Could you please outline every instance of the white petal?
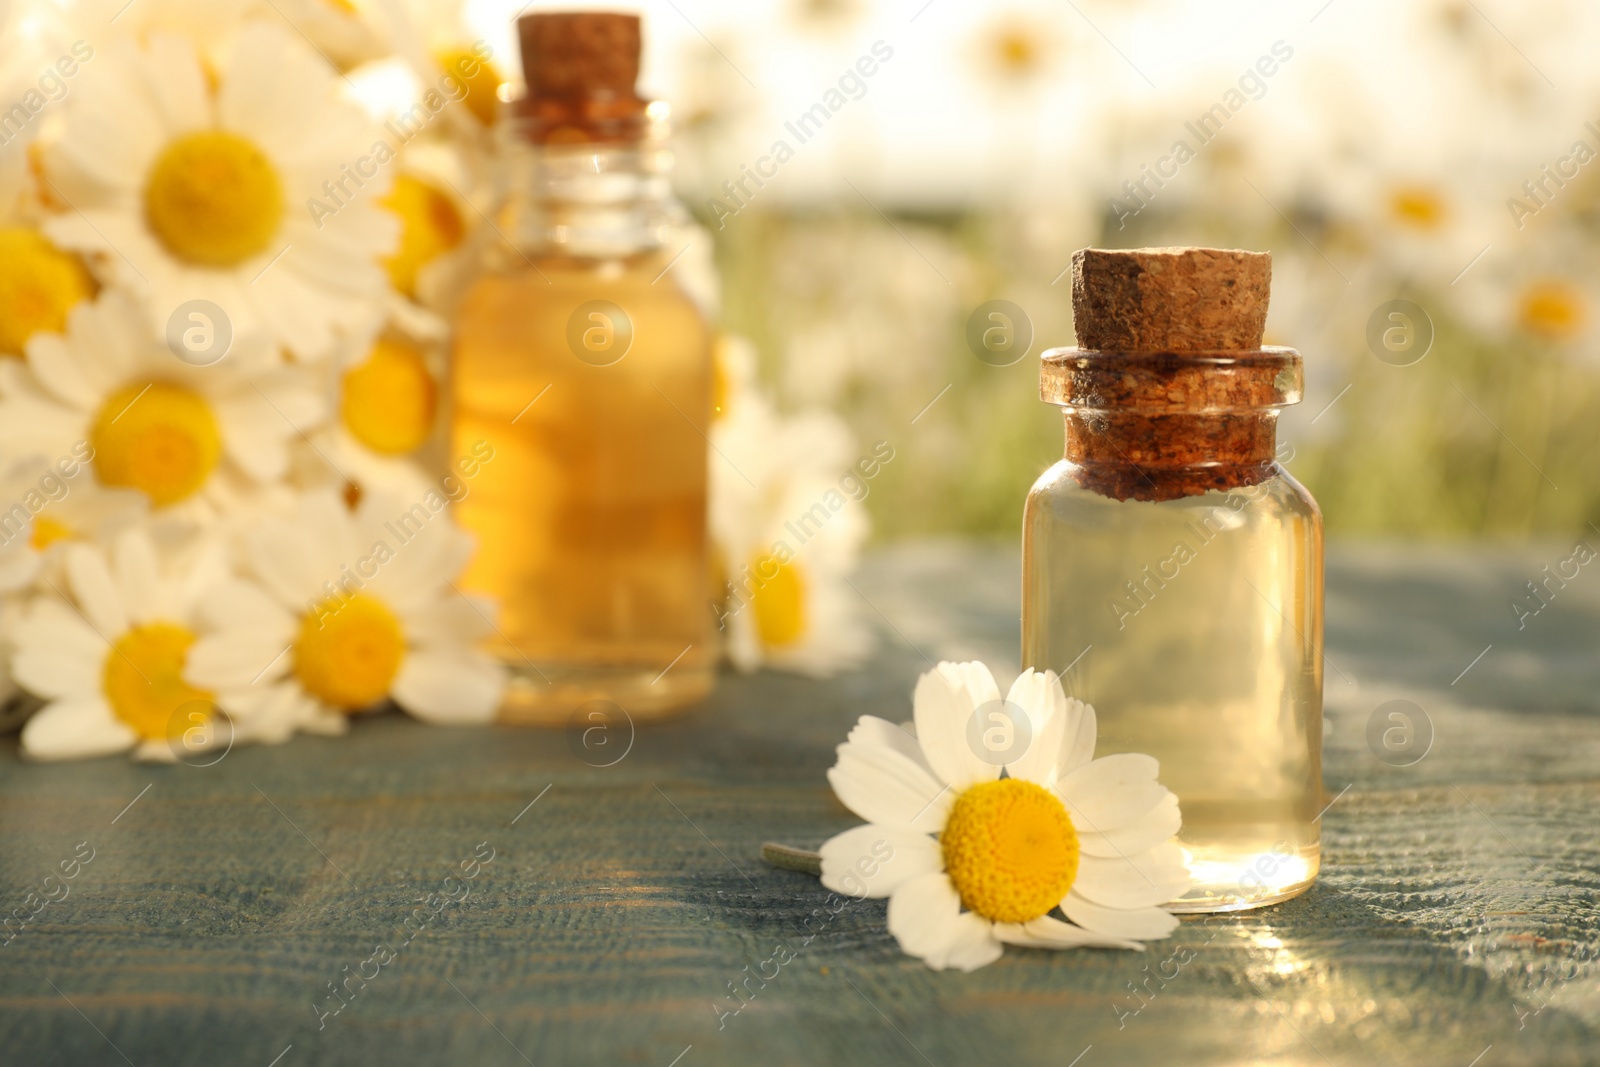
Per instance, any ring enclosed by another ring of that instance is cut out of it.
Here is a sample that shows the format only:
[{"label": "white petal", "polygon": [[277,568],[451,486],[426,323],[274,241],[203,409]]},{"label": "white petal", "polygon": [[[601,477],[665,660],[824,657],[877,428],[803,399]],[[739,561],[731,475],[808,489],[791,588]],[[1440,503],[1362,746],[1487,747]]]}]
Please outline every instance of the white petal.
[{"label": "white petal", "polygon": [[218,583],[201,599],[200,614],[210,626],[224,630],[235,628],[274,634],[280,648],[291,640],[295,632],[295,618],[255,582],[234,579]]},{"label": "white petal", "polygon": [[1113,858],[1082,856],[1072,890],[1087,900],[1108,907],[1123,909],[1155,906],[1175,899],[1188,891],[1191,883],[1181,850],[1175,843],[1165,842],[1150,850]]},{"label": "white petal", "polygon": [[56,760],[97,757],[126,750],[139,741],[138,734],[114,716],[108,704],[98,696],[50,703],[28,720],[21,735],[23,753],[35,760]]},{"label": "white petal", "polygon": [[1066,804],[1075,826],[1094,832],[1108,832],[1129,824],[1150,812],[1169,792],[1156,781],[1160,765],[1152,756],[1136,753],[1122,753],[1095,760],[1063,777],[1056,785],[1056,791]]},{"label": "white petal", "polygon": [[304,611],[310,602],[328,595],[320,588],[323,582],[337,580],[336,566],[326,574],[320,573],[316,565],[325,555],[301,529],[280,520],[270,519],[260,523],[247,537],[249,564],[266,588],[283,604],[296,611]]},{"label": "white petal", "polygon": [[[93,695],[99,691],[100,678],[109,649],[105,641],[75,614],[67,619],[35,610],[19,637],[18,647],[13,655],[12,675],[22,687],[41,697],[56,698]],[[65,611],[71,611],[66,605],[51,601]]]},{"label": "white petal", "polygon": [[958,791],[976,783],[998,778],[1001,767],[981,759],[968,742],[968,726],[978,708],[990,702],[975,695],[987,692],[976,672],[980,671],[998,701],[998,688],[982,663],[960,664],[945,662],[920,677],[914,693],[914,717],[917,727],[917,737],[927,761],[938,777]]},{"label": "white petal", "polygon": [[943,786],[921,765],[897,751],[882,746],[847,743],[837,747],[837,762],[828,772],[828,780],[842,803],[857,815],[871,823],[934,832],[942,830],[956,792]]},{"label": "white petal", "polygon": [[905,829],[868,824],[844,832],[828,840],[821,846],[822,884],[830,890],[854,897],[886,898],[909,879],[942,870],[942,853],[938,842],[927,834]]},{"label": "white petal", "polygon": [[1004,951],[992,932],[992,924],[975,913],[961,913],[958,894],[946,875],[935,872],[907,882],[890,897],[887,922],[889,930],[907,954],[923,959],[931,968],[939,970],[952,965],[968,972],[993,961]]},{"label": "white petal", "polygon": [[84,545],[71,545],[66,555],[66,567],[70,583],[79,606],[91,624],[107,641],[114,641],[128,629],[128,618],[103,555]]},{"label": "white petal", "polygon": [[1009,690],[1006,701],[1025,710],[1031,725],[1032,735],[1026,750],[1007,765],[1008,774],[1014,777],[1050,787],[1059,776],[1058,765],[1062,737],[1067,725],[1067,698],[1056,674],[1050,671],[1040,672],[1029,669],[1020,674]]},{"label": "white petal", "polygon": [[427,648],[440,647],[460,647],[492,631],[495,606],[492,600],[484,597],[459,595],[452,589],[445,595],[437,597],[416,610],[404,611],[402,618],[407,639]]},{"label": "white petal", "polygon": [[996,924],[994,928],[995,936],[1004,943],[1028,947],[1060,949],[1075,947],[1091,947],[1114,948],[1142,951],[1144,947],[1140,942],[1115,938],[1093,932],[1046,915],[1022,924]]},{"label": "white petal", "polygon": [[172,763],[177,762],[177,753],[173,745],[169,741],[162,739],[149,739],[139,742],[136,746],[133,754],[135,759],[141,762]]},{"label": "white petal", "polygon": [[926,956],[924,961],[934,969],[953,968],[967,973],[994,962],[1003,954],[1003,944],[995,935],[993,924],[975,913],[967,912],[958,916],[956,922],[957,937],[950,943],[942,954]]},{"label": "white petal", "polygon": [[154,546],[149,536],[143,529],[134,528],[118,536],[113,548],[116,579],[119,597],[133,622],[142,623],[157,619],[172,619],[174,612],[166,584],[161,581]]},{"label": "white petal", "polygon": [[474,653],[452,654],[441,652],[413,651],[406,655],[392,688],[392,697],[403,709],[426,722],[438,725],[466,725],[487,723],[493,719],[506,683],[505,669],[489,657]]},{"label": "white petal", "polygon": [[887,747],[899,752],[925,768],[932,775],[932,770],[914,734],[911,730],[875,716],[863,715],[847,736],[847,740],[853,743]]},{"label": "white petal", "polygon": [[236,628],[201,638],[188,650],[183,673],[184,679],[193,685],[212,690],[246,688],[256,684],[266,684],[282,678],[292,667],[294,653],[274,630],[257,628]]},{"label": "white petal", "polygon": [[1061,739],[1062,747],[1057,769],[1058,776],[1067,774],[1089,763],[1093,757],[1097,736],[1097,716],[1093,706],[1075,698],[1068,698],[1066,710],[1067,716],[1065,728]]},{"label": "white petal", "polygon": [[1182,822],[1178,800],[1174,794],[1169,793],[1151,811],[1137,820],[1110,832],[1098,833],[1079,828],[1080,848],[1085,856],[1119,857],[1141,852],[1170,839],[1180,831]]},{"label": "white petal", "polygon": [[1089,930],[1113,937],[1145,940],[1165,938],[1180,925],[1178,919],[1170,913],[1156,907],[1125,909],[1110,908],[1093,903],[1071,890],[1061,904],[1064,914],[1073,922]]}]

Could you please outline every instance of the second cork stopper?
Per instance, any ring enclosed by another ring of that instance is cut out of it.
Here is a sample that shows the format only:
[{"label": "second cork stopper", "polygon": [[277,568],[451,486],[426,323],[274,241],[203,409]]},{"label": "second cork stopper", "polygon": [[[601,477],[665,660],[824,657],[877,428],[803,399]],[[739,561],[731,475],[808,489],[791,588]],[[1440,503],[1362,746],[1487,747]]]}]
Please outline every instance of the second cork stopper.
[{"label": "second cork stopper", "polygon": [[1271,253],[1190,247],[1119,250],[1083,248],[1072,259],[1072,296],[1078,348],[1092,351],[1130,353],[1153,352],[1177,353],[1255,350],[1261,346],[1270,297]]}]

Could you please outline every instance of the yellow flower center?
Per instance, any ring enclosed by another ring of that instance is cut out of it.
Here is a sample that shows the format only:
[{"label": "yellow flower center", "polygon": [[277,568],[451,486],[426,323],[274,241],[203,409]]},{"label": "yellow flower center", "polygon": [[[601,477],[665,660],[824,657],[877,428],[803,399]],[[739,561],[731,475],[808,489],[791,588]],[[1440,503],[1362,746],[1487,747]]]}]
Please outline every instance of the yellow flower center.
[{"label": "yellow flower center", "polygon": [[755,559],[750,565],[751,604],[759,637],[763,644],[769,647],[781,647],[793,644],[802,638],[806,630],[807,616],[805,596],[805,580],[799,567],[793,560],[782,562],[773,556],[763,556]]},{"label": "yellow flower center", "polygon": [[443,51],[435,57],[448,76],[459,79],[465,85],[466,93],[463,103],[484,126],[491,126],[494,122],[498,108],[497,93],[502,80],[495,67],[463,47]]},{"label": "yellow flower center", "polygon": [[387,696],[405,654],[405,642],[397,617],[381,600],[359,592],[349,598],[327,598],[302,617],[300,632],[294,648],[296,676],[308,692],[332,707],[348,711],[369,707]]},{"label": "yellow flower center", "polygon": [[189,629],[173,623],[155,622],[134,627],[119,638],[105,660],[102,675],[103,691],[115,715],[146,741],[180,736],[195,723],[186,715],[176,714],[188,704],[211,704],[214,694],[187,684],[182,677],[187,652],[197,639]]},{"label": "yellow flower center", "polygon": [[0,355],[20,355],[30,337],[37,332],[63,333],[70,309],[94,293],[94,282],[79,259],[58,249],[37,232],[24,228],[0,228]]},{"label": "yellow flower center", "polygon": [[156,159],[147,177],[143,200],[148,225],[168,250],[179,259],[206,267],[231,267],[268,249],[286,211],[281,178],[265,154],[253,142],[230,132],[211,130],[184,135],[169,143]]},{"label": "yellow flower center", "polygon": [[221,456],[221,435],[216,418],[207,403],[195,392],[180,386],[158,382],[129,385],[111,394],[98,413],[90,432],[98,480],[105,485],[143,490],[158,507],[185,499],[197,491],[216,468]]},{"label": "yellow flower center", "polygon": [[56,543],[74,537],[74,531],[66,524],[50,516],[41,514],[35,517],[30,538],[30,546],[39,552]]},{"label": "yellow flower center", "polygon": [[363,362],[345,372],[342,380],[341,421],[354,437],[373,451],[388,455],[407,454],[424,444],[433,426],[437,403],[437,385],[420,353],[407,345],[380,339]]},{"label": "yellow flower center", "polygon": [[1008,778],[976,784],[958,795],[940,839],[946,870],[967,909],[995,922],[1022,923],[1046,914],[1061,902],[1074,882],[1079,864],[1079,842],[1072,822],[1062,802],[1042,786],[1024,780]]},{"label": "yellow flower center", "polygon": [[1403,225],[1421,230],[1430,231],[1439,228],[1447,219],[1448,209],[1442,196],[1432,189],[1420,186],[1403,186],[1393,191],[1390,204],[1391,211],[1396,220]]},{"label": "yellow flower center", "polygon": [[1568,341],[1581,332],[1586,322],[1586,311],[1582,296],[1574,286],[1558,280],[1543,280],[1530,286],[1521,294],[1518,315],[1521,325],[1530,332],[1548,341]]},{"label": "yellow flower center", "polygon": [[396,179],[392,190],[379,202],[401,220],[401,232],[398,250],[383,261],[395,289],[412,298],[416,297],[417,274],[425,264],[458,246],[464,237],[465,224],[453,201],[436,187],[409,175],[401,175]]},{"label": "yellow flower center", "polygon": [[352,0],[327,0],[328,4],[335,9],[345,14],[353,16],[358,15],[359,12]]}]

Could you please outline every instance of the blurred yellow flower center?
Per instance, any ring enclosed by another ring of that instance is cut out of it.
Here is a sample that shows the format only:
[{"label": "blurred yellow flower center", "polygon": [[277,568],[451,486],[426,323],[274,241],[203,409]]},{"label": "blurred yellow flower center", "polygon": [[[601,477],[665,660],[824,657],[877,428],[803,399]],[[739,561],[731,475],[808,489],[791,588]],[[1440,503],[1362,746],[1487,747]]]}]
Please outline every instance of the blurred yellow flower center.
[{"label": "blurred yellow flower center", "polygon": [[396,179],[392,190],[379,202],[401,219],[400,245],[395,253],[383,261],[396,290],[412,298],[416,297],[417,274],[424,265],[461,244],[465,230],[464,222],[453,201],[437,188],[409,175],[401,175]]},{"label": "blurred yellow flower center", "polygon": [[335,9],[345,14],[353,16],[359,14],[358,10],[352,0],[327,0],[328,4]]},{"label": "blurred yellow flower center", "polygon": [[1073,823],[1060,799],[1041,786],[1029,781],[1009,778],[976,784],[958,795],[940,840],[947,872],[965,908],[995,922],[1022,923],[1044,915],[1061,902],[1074,882],[1079,864],[1079,844]]},{"label": "blurred yellow flower center", "polygon": [[94,293],[93,281],[79,259],[58,249],[37,232],[24,228],[0,228],[0,355],[21,355],[30,336],[37,332],[63,332],[70,309]]},{"label": "blurred yellow flower center", "polygon": [[112,393],[98,412],[90,431],[98,479],[104,485],[137,489],[145,492],[158,507],[186,499],[201,488],[216,467],[221,457],[221,434],[211,407],[196,393],[181,386],[158,382],[130,385]]},{"label": "blurred yellow flower center", "polygon": [[464,84],[466,93],[463,103],[484,126],[493,126],[498,106],[497,92],[502,80],[495,67],[464,48],[444,50],[435,57],[448,76],[459,80]]},{"label": "blurred yellow flower center", "polygon": [[761,556],[750,563],[751,604],[759,637],[762,643],[769,647],[783,647],[799,641],[805,635],[807,619],[805,596],[805,579],[795,561],[783,562],[772,556]]},{"label": "blurred yellow flower center", "polygon": [[72,538],[74,533],[70,526],[50,516],[41,514],[34,519],[29,544],[36,550],[41,551],[58,542]]},{"label": "blurred yellow flower center", "polygon": [[211,130],[184,135],[169,143],[156,159],[145,181],[144,204],[147,223],[166,248],[179,259],[206,267],[231,267],[268,249],[286,211],[281,178],[264,153],[249,140],[227,131]]},{"label": "blurred yellow flower center", "polygon": [[1422,230],[1433,230],[1439,228],[1446,220],[1448,211],[1445,201],[1435,190],[1419,186],[1404,186],[1393,191],[1390,205],[1393,216],[1403,225]]},{"label": "blurred yellow flower center", "polygon": [[437,386],[420,353],[409,346],[381,339],[363,362],[345,372],[342,382],[341,420],[354,437],[373,451],[388,455],[406,454],[420,447],[428,437],[436,415]]},{"label": "blurred yellow flower center", "polygon": [[302,617],[299,635],[294,647],[296,676],[308,692],[332,707],[349,711],[371,706],[388,695],[405,653],[405,642],[398,619],[383,602],[362,592],[349,597],[325,599]]},{"label": "blurred yellow flower center", "polygon": [[1035,33],[1021,27],[1007,27],[995,33],[992,39],[993,59],[1001,70],[1010,75],[1017,76],[1031,74],[1040,64],[1042,56]]},{"label": "blurred yellow flower center", "polygon": [[179,736],[211,715],[213,693],[189,685],[182,677],[187,652],[197,637],[185,627],[165,622],[154,622],[134,627],[118,639],[105,659],[102,677],[103,692],[115,715],[144,739],[153,740]]},{"label": "blurred yellow flower center", "polygon": [[1572,338],[1582,331],[1586,322],[1586,313],[1582,296],[1576,288],[1567,283],[1554,280],[1547,280],[1532,284],[1521,294],[1518,318],[1523,327],[1541,338],[1552,341],[1564,341]]}]

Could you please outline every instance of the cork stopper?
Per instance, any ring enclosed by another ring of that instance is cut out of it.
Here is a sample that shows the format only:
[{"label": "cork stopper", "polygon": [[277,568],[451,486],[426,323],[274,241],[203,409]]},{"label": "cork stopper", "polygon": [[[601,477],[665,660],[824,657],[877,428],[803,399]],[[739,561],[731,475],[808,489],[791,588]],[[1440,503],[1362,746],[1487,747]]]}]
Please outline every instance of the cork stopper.
[{"label": "cork stopper", "polygon": [[1270,295],[1271,253],[1200,248],[1165,248],[1110,250],[1089,248],[1078,251],[1072,259],[1072,297],[1079,348],[1111,352],[1195,352],[1257,349],[1262,343]]},{"label": "cork stopper", "polygon": [[1270,294],[1270,253],[1197,248],[1162,248],[1131,250],[1082,249],[1073,258],[1073,298],[1078,346],[1044,352],[1040,383],[1041,399],[1066,408],[1066,455],[1079,486],[1118,500],[1162,501],[1262,484],[1277,475],[1275,431],[1278,409],[1302,399],[1302,357],[1292,349],[1261,346]]},{"label": "cork stopper", "polygon": [[613,12],[537,12],[517,19],[526,93],[515,105],[524,136],[538,144],[628,141],[638,139],[645,128],[646,102],[635,92],[642,52],[640,16]]}]

